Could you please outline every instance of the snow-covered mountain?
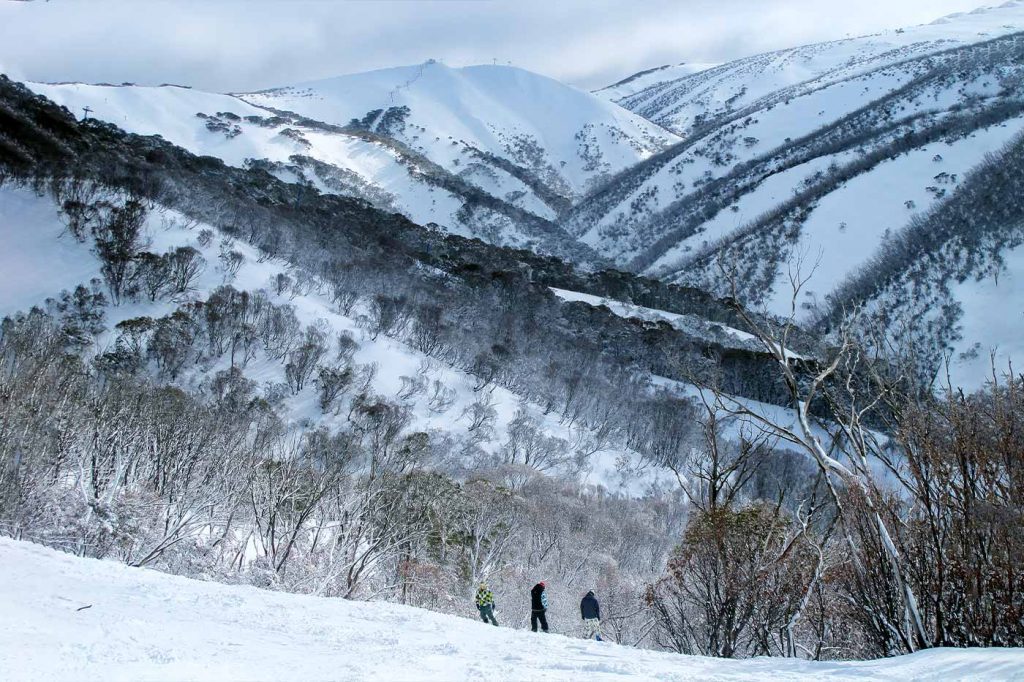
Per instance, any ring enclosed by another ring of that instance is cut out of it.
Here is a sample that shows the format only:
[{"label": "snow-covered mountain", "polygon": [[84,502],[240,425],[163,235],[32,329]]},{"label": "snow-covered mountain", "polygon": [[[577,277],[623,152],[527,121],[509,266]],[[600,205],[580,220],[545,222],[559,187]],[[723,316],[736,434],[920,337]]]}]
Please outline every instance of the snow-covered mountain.
[{"label": "snow-covered mountain", "polygon": [[[1024,330],[1011,325],[991,338],[967,297],[959,306],[931,305],[954,284],[982,277],[989,271],[977,260],[930,273],[929,294],[910,296],[900,284],[863,272],[915,223],[941,210],[967,179],[992,154],[1002,154],[1024,129],[1023,2],[1016,0],[999,7],[948,17],[928,25],[757,55],[726,64],[678,64],[640,72],[592,95],[511,66],[449,67],[435,61],[233,96],[175,87],[91,86],[76,84],[32,84],[34,89],[60,103],[141,134],[158,134],[194,152],[264,169],[284,180],[305,183],[322,192],[356,196],[422,224],[497,244],[551,253],[586,266],[614,265],[671,282],[692,285],[782,314],[789,313],[789,262],[799,259],[808,278],[797,304],[806,323],[835,318],[834,309],[875,300],[915,299],[933,315],[927,346],[963,356],[961,379],[982,375],[983,351],[998,345],[1007,357]],[[1013,217],[1004,216],[998,253],[1012,266]],[[739,266],[738,291],[726,284],[718,266],[723,257]],[[1004,265],[1002,278],[984,285],[1004,298],[1014,273]],[[928,258],[949,264],[943,250],[962,248],[932,241]],[[907,273],[927,255],[920,248],[899,267]]]},{"label": "snow-covered mountain", "polygon": [[678,141],[674,135],[603,99],[520,69],[502,66],[450,68],[434,61],[418,65],[353,75],[238,96],[209,93],[181,87],[96,86],[79,84],[31,84],[36,91],[79,113],[85,113],[140,134],[157,134],[198,154],[216,156],[233,165],[256,164],[285,179],[309,183],[321,191],[360,197],[383,209],[398,211],[420,224],[435,224],[452,233],[479,237],[492,243],[540,250],[583,261],[592,260],[592,254],[561,231],[553,221],[587,191],[606,178]]},{"label": "snow-covered mountain", "polygon": [[673,135],[639,117],[590,94],[516,67],[489,65],[452,68],[433,60],[423,64],[382,70],[240,95],[242,99],[254,104],[288,110],[328,123],[364,125],[371,131],[392,135],[446,168],[472,179],[479,170],[472,166],[480,154],[501,158],[526,171],[556,196],[572,200],[607,176],[654,154],[675,139]]},{"label": "snow-covered mountain", "polygon": [[1020,2],[1012,0],[1001,7],[951,15],[929,24],[860,37],[795,47],[748,57],[724,64],[683,64],[642,72],[599,92],[628,109],[684,136],[704,124],[713,124],[722,117],[731,117],[766,96],[784,93],[789,97],[812,88],[819,88],[874,71],[879,68],[956,47],[988,40],[1020,30]]},{"label": "snow-covered mountain", "polygon": [[[116,680],[222,680],[227,679],[304,680],[591,680],[598,682],[624,679],[693,680],[893,680],[1020,680],[1024,651],[1017,649],[938,649],[886,660],[854,662],[811,662],[788,658],[729,660],[639,650],[610,643],[589,642],[574,637],[579,613],[566,601],[552,607],[550,618],[557,634],[538,635],[396,604],[355,602],[198,581],[107,561],[79,558],[28,543],[0,538],[0,559],[6,571],[0,585],[0,667],[9,681],[91,679]],[[508,623],[522,623],[528,598],[521,604],[502,604],[498,616]]]},{"label": "snow-covered mountain", "polygon": [[[998,251],[1011,266],[1021,209],[1014,188],[988,177],[966,182],[973,172],[989,176],[1000,166],[984,163],[995,154],[1013,167],[1024,128],[1024,2],[1015,2],[883,35],[815,45],[744,59],[648,87],[618,102],[685,136],[682,143],[624,172],[579,203],[561,223],[569,233],[625,268],[731,295],[783,315],[790,310],[789,263],[801,259],[807,280],[798,303],[803,321],[816,321],[809,308],[854,306],[898,285],[864,270],[877,262],[921,220],[933,220],[971,186],[990,185],[1008,212],[990,216],[980,204],[974,213],[999,240]],[[961,310],[971,307],[970,297],[945,308],[933,295],[924,306],[935,318],[929,343],[969,355],[978,341],[982,348],[1016,342],[1024,329],[1002,327],[995,338],[981,324],[959,330]],[[898,271],[906,273],[922,262],[952,263],[953,255],[980,225],[974,221],[905,253]],[[932,290],[946,290],[951,283],[993,275],[977,257],[961,267],[927,268]],[[739,273],[737,291],[720,270],[723,259]],[[1011,272],[997,281],[1005,293],[1013,285]],[[850,286],[838,287],[854,276],[860,284],[853,300]],[[914,299],[902,289],[888,293],[887,299]],[[977,375],[976,353],[964,375]]]},{"label": "snow-covered mountain", "polygon": [[685,62],[677,64],[669,64],[644,70],[633,74],[613,84],[594,91],[595,94],[616,102],[623,99],[657,85],[683,79],[694,74],[714,68],[719,65],[712,63],[690,63]]},{"label": "snow-covered mountain", "polygon": [[[1022,502],[1004,482],[1020,478],[1021,393],[1016,380],[980,395],[928,395],[928,375],[899,376],[905,364],[862,359],[880,345],[838,344],[832,330],[856,309],[925,352],[921,365],[955,351],[954,382],[970,387],[987,375],[983,345],[1002,344],[1000,361],[1024,348],[1024,1],[915,29],[714,65],[660,67],[590,94],[508,66],[449,68],[436,62],[232,96],[173,86],[33,84],[34,92],[0,74],[0,530],[0,635],[0,668],[5,678],[194,678],[797,679],[1020,678],[1021,650],[915,652],[930,648],[1024,645],[1012,572],[1021,529],[990,520],[1020,517]],[[581,591],[600,594],[604,635],[629,647],[574,641]],[[549,597],[552,636],[523,634],[533,585]],[[460,619],[489,591],[497,601],[502,629]],[[54,554],[38,545],[210,581],[190,580]],[[771,313],[788,314],[790,282],[800,281],[799,327],[781,326]],[[983,612],[963,603],[964,584],[979,595]],[[819,661],[914,654],[881,662]]]}]

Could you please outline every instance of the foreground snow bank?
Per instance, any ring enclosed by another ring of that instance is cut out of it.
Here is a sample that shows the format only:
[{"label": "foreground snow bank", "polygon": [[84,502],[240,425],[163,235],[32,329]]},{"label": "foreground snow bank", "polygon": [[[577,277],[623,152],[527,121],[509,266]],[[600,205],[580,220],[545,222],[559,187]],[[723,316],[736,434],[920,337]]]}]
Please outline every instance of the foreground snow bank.
[{"label": "foreground snow bank", "polygon": [[615,679],[706,680],[878,679],[907,681],[941,679],[1024,680],[1024,650],[938,650],[882,661],[827,664],[767,659],[728,661],[651,652],[552,635],[538,635],[501,628],[403,606],[301,596],[197,581],[109,562],[77,558],[36,545],[0,538],[0,678],[7,680],[470,680],[611,680]]}]

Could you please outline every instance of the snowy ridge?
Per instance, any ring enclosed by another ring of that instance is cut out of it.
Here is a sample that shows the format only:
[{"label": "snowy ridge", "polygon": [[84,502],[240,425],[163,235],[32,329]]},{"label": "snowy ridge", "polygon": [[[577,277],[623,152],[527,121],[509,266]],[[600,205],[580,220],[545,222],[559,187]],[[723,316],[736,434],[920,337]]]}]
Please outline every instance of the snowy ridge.
[{"label": "snowy ridge", "polygon": [[676,65],[665,65],[638,72],[613,84],[593,92],[614,102],[635,94],[655,85],[667,82],[674,81],[714,68],[719,65],[714,63],[688,63],[684,62]]},{"label": "snowy ridge", "polygon": [[[940,649],[879,661],[819,663],[785,659],[722,660],[653,652],[555,635],[535,635],[398,605],[321,598],[198,581],[105,561],[78,558],[36,545],[0,538],[0,562],[6,569],[0,587],[0,669],[10,682],[88,679],[145,681],[182,680],[469,680],[587,680],[657,679],[665,682],[691,680],[875,680],[1024,680],[1024,649],[955,650]],[[576,624],[575,604],[554,605],[551,618],[556,631],[571,634]],[[518,624],[526,614],[520,605],[500,605],[498,617]]]},{"label": "snowy ridge", "polygon": [[422,64],[353,75],[237,96],[211,93],[175,86],[158,87],[30,83],[30,88],[76,113],[106,121],[139,135],[158,135],[196,154],[214,156],[234,166],[256,165],[286,181],[306,183],[319,191],[361,198],[384,210],[401,213],[419,225],[435,225],[448,232],[514,248],[526,248],[583,263],[601,263],[602,259],[561,230],[554,221],[587,191],[617,173],[677,142],[677,136],[606,100],[521,69],[499,66],[449,68],[434,61]]},{"label": "snowy ridge", "polygon": [[[917,221],[959,194],[966,179],[993,155],[1002,155],[1024,132],[1021,58],[1024,53],[1024,2],[957,16],[927,26],[752,57],[649,88],[619,102],[687,135],[683,143],[622,173],[575,207],[561,223],[566,231],[628,270],[738,298],[777,315],[789,315],[791,266],[808,279],[795,303],[802,322],[815,322],[815,311],[830,305],[845,280],[858,276],[866,293],[870,275],[862,275]],[[955,346],[955,353],[966,353],[978,341],[982,349],[1014,344],[1018,329],[988,339],[976,323],[967,326],[972,337]],[[719,268],[722,262],[734,265],[740,275],[736,293]],[[953,326],[945,322],[944,332],[927,343],[939,348],[955,340]],[[1001,203],[1016,207],[1016,195],[1006,195]],[[983,372],[966,385],[977,385],[988,374]],[[966,276],[995,276],[995,270]],[[653,108],[640,107],[645,96]],[[969,295],[958,303],[970,307]]]},{"label": "snowy ridge", "polygon": [[880,66],[918,57],[960,45],[969,44],[1019,31],[1024,5],[1020,0],[1012,0],[1000,6],[951,15],[929,24],[856,38],[791,48],[745,58],[716,67],[709,65],[695,76],[691,73],[676,74],[673,70],[657,71],[643,77],[646,87],[613,99],[625,107],[684,136],[701,121],[728,115],[764,97],[793,86],[805,89],[823,86],[870,72]]},{"label": "snowy ridge", "polygon": [[[515,67],[486,65],[452,68],[431,60],[425,64],[368,72],[240,95],[242,99],[257,105],[292,111],[317,120],[342,125],[382,109],[406,107],[409,112],[392,127],[392,134],[452,172],[458,172],[471,160],[473,150],[498,156],[527,169],[566,198],[573,199],[601,179],[661,150],[676,139],[672,134],[611,103],[548,78]],[[379,127],[379,115],[371,118],[371,129]]]},{"label": "snowy ridge", "polygon": [[[592,306],[606,306],[616,315],[627,318],[649,321],[662,321],[667,322],[676,328],[694,335],[702,336],[726,346],[762,351],[763,347],[753,334],[718,323],[709,321],[692,314],[682,314],[635,305],[607,298],[584,293],[552,288],[552,292],[564,301],[585,303]],[[791,353],[791,357],[800,357]]]},{"label": "snowy ridge", "polygon": [[196,154],[214,156],[234,166],[257,164],[284,180],[307,183],[320,191],[362,198],[382,209],[399,212],[420,225],[436,225],[449,232],[505,246],[528,248],[583,262],[600,260],[558,228],[553,221],[587,190],[620,171],[678,141],[676,136],[604,99],[521,69],[501,66],[482,66],[454,69],[430,61],[424,64],[353,75],[240,96],[211,93],[175,86],[157,87],[30,83],[30,87],[80,116],[87,114],[140,135],[158,135]]},{"label": "snowy ridge", "polygon": [[[81,115],[88,106],[89,115],[139,135],[157,135],[196,154],[216,157],[233,166],[259,165],[285,181],[307,183],[322,192],[359,197],[382,209],[401,213],[422,226],[434,224],[449,232],[507,246],[551,252],[564,256],[581,254],[585,249],[573,245],[550,222],[557,214],[535,190],[505,169],[476,160],[454,174],[395,140],[372,132],[294,120],[251,105],[236,97],[172,86],[151,87],[29,83],[30,88]],[[482,203],[480,197],[493,198]]]},{"label": "snowy ridge", "polygon": [[[720,70],[738,69],[744,76],[736,90],[746,92],[750,87],[769,88],[769,93],[745,107],[733,100],[728,112],[716,110],[713,104],[687,96],[685,101],[707,121],[683,143],[616,178],[577,207],[563,224],[571,234],[624,264],[648,269],[674,245],[686,252],[717,237],[705,235],[705,224],[719,216],[732,230],[789,198],[802,182],[830,166],[863,156],[874,145],[890,141],[896,134],[891,128],[895,120],[911,130],[936,123],[928,116],[943,118],[944,111],[962,106],[966,97],[976,109],[1016,100],[1012,81],[1020,40],[1009,34],[1005,40],[993,39],[988,31],[973,34],[979,48],[952,49],[956,43],[937,41],[927,44],[946,51],[939,60],[920,56],[910,59],[902,53],[888,51],[865,71],[816,83],[802,82],[799,87],[770,89],[770,80],[740,68],[744,60],[697,75],[686,82]],[[729,181],[727,188],[737,200],[784,171],[792,175],[777,185],[775,193],[756,204],[734,208],[722,196],[712,209],[700,210],[692,223],[683,227],[678,220],[689,218],[686,202],[700,200],[714,180]],[[982,16],[1000,18],[987,24],[1007,34],[1024,31],[1024,5],[1016,4]],[[847,52],[845,43],[813,46],[813,53],[842,61]],[[1006,142],[971,145],[974,163]],[[938,72],[971,63],[973,70],[943,79]],[[667,233],[674,228],[684,238],[694,237],[694,244],[681,244]],[[799,146],[822,149],[792,158]],[[962,34],[962,27],[956,22],[949,24],[952,36]],[[751,179],[744,182],[737,172],[747,173]]]}]

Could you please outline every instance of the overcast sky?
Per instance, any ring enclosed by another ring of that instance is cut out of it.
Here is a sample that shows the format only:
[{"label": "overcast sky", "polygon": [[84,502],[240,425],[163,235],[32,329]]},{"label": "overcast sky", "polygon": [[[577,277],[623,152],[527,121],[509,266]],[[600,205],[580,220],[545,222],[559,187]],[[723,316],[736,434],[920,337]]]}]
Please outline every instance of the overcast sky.
[{"label": "overcast sky", "polygon": [[928,22],[944,15],[995,3],[982,0],[617,0],[279,0],[275,2],[260,0],[36,0],[32,2],[0,0],[0,69],[17,79],[56,81],[178,83],[216,91],[245,91],[436,58],[452,66],[479,63],[510,63],[589,89],[606,85],[636,71],[665,63],[722,61],[774,49]]}]

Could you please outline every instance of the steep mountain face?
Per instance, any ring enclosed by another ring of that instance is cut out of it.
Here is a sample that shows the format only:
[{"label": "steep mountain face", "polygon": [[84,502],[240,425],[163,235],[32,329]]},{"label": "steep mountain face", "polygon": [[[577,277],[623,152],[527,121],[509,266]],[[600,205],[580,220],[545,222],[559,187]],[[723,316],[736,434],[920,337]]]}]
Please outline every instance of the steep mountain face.
[{"label": "steep mountain face", "polygon": [[[1016,2],[892,34],[817,45],[747,59],[649,87],[619,102],[684,135],[684,142],[622,173],[579,204],[562,223],[568,232],[621,266],[670,281],[689,283],[787,316],[793,306],[790,275],[797,268],[805,282],[795,305],[804,322],[836,321],[836,307],[853,308],[875,299],[873,268],[921,222],[945,211],[952,201],[981,201],[979,194],[965,195],[971,173],[990,174],[999,164],[986,164],[991,154],[1015,156],[1016,142],[1024,131],[1024,3]],[[995,215],[976,202],[976,220],[962,223],[950,243],[972,241],[981,222],[989,232],[1002,234],[996,256],[1016,243],[1018,196],[1007,183],[974,179],[970,185],[990,185],[1010,214]],[[964,300],[945,307],[944,319],[928,326],[924,340],[935,358],[944,351],[969,352],[978,341],[985,347],[1011,341],[1022,330],[1001,328],[1007,338],[963,338],[958,319],[972,303]],[[940,290],[957,281],[994,274],[975,258],[965,269],[929,267],[950,260],[936,242],[914,251],[901,250],[903,270],[917,268]],[[853,276],[861,284],[836,288]]]},{"label": "steep mountain face", "polygon": [[[991,173],[988,156],[1005,154],[1024,129],[1024,3],[953,16],[925,26],[754,56],[721,66],[678,64],[642,72],[591,95],[519,69],[497,65],[455,69],[433,62],[233,96],[175,87],[32,85],[35,90],[72,109],[145,135],[158,134],[186,149],[327,193],[360,198],[373,206],[448,233],[551,255],[596,270],[612,264],[654,278],[701,289],[786,316],[795,305],[804,324],[834,325],[839,308],[890,309],[878,301],[908,296],[893,291],[892,273],[874,273],[889,251],[961,193],[972,173]],[[974,240],[977,221],[963,224],[945,243],[930,242],[928,252],[901,250],[902,266],[929,278],[929,293],[912,296],[922,306],[960,281],[989,277],[997,293],[1013,285],[1014,216],[1005,216],[985,233],[1002,235],[986,266],[977,257],[957,268],[934,268],[932,262],[954,263],[951,244]],[[1022,330],[1005,326],[991,339],[968,299],[910,314],[930,321],[919,340],[935,359],[946,351],[962,357],[960,380],[977,377],[982,349],[999,346],[1007,353]],[[790,276],[798,262],[803,288],[794,303]],[[1000,201],[1016,207],[1013,194]]]},{"label": "steep mountain face", "polygon": [[[317,581],[321,595],[399,599],[435,608],[470,606],[459,594],[486,575],[498,594],[524,594],[535,575],[555,576],[581,554],[601,558],[564,574],[592,585],[610,561],[625,584],[650,582],[681,533],[681,494],[660,464],[688,452],[699,422],[682,382],[698,376],[754,398],[780,399],[771,358],[751,343],[735,307],[702,293],[625,273],[579,271],[563,261],[426,229],[354,198],[322,193],[274,177],[262,168],[240,168],[184,150],[158,137],[129,134],[98,120],[79,121],[62,108],[0,75],[0,215],[5,247],[0,266],[0,365],[6,434],[0,441],[2,527],[37,541],[169,570],[300,591]],[[552,520],[567,539],[536,554],[523,549],[536,537],[551,538]],[[763,459],[784,475],[805,481],[814,477],[773,458]],[[439,557],[430,547],[453,532],[463,536]],[[443,576],[420,598],[421,575]],[[448,521],[457,517],[469,524],[455,532]]]},{"label": "steep mountain face", "polygon": [[236,97],[178,87],[96,86],[77,84],[32,84],[31,88],[61,104],[139,134],[157,134],[197,154],[215,156],[235,166],[259,166],[285,180],[304,183],[326,192],[362,198],[379,208],[399,212],[415,222],[496,244],[555,254],[582,263],[598,263],[600,259],[557,227],[553,221],[590,187],[675,142],[677,137],[611,103],[537,75],[510,67],[487,66],[452,69],[435,62],[350,76]]},{"label": "steep mountain face", "polygon": [[[803,674],[817,670],[796,657],[887,656],[933,646],[1007,646],[1024,644],[1016,592],[1005,581],[1023,541],[1015,525],[990,522],[1022,515],[1007,480],[1019,480],[1021,393],[1016,384],[976,396],[931,400],[916,367],[866,336],[837,348],[836,326],[852,322],[851,310],[922,351],[921,365],[957,353],[954,382],[969,385],[985,375],[981,340],[1024,352],[1019,302],[1024,294],[1024,34],[1021,2],[919,30],[902,48],[862,39],[797,50],[774,66],[707,68],[686,79],[723,79],[726,100],[685,96],[695,118],[674,123],[682,139],[608,101],[514,69],[427,64],[242,95],[204,93],[181,87],[35,85],[65,108],[0,74],[0,494],[0,533],[176,573],[331,597],[381,599],[473,616],[473,588],[486,579],[501,605],[503,626],[525,622],[523,596],[540,576],[549,582],[555,633],[580,585],[600,590],[610,639],[674,651],[756,658],[784,655]],[[610,88],[626,101],[676,81],[684,66],[642,73]],[[659,658],[612,671],[663,677]],[[994,608],[979,613],[963,605],[964,583]],[[705,600],[725,580],[735,594],[730,607]],[[808,331],[751,308],[786,315],[794,304]],[[249,636],[237,612],[226,626],[232,638]],[[388,676],[359,664],[352,674]],[[384,606],[392,622],[410,612]]]}]

